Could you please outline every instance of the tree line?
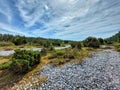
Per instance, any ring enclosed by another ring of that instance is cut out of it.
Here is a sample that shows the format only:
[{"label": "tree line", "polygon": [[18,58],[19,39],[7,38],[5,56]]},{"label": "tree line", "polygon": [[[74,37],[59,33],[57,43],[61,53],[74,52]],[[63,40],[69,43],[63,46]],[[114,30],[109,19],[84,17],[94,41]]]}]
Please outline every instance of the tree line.
[{"label": "tree line", "polygon": [[30,45],[43,46],[47,48],[50,46],[62,46],[71,42],[73,41],[64,40],[56,39],[47,39],[39,37],[28,37],[17,35],[16,36],[8,34],[0,34],[0,41],[11,42],[16,45],[22,45],[26,44]]},{"label": "tree line", "polygon": [[118,33],[114,35],[109,38],[105,39],[107,40],[107,42],[111,43],[116,42],[120,43],[120,32],[118,32]]}]

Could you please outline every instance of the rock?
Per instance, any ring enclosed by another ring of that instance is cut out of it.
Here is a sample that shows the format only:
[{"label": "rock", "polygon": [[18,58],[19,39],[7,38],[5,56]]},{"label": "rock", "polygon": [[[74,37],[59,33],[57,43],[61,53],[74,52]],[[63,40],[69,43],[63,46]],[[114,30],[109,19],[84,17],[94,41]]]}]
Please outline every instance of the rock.
[{"label": "rock", "polygon": [[63,67],[62,68],[54,67],[50,65],[46,66],[42,69],[41,76],[45,76],[49,78],[48,79],[45,83],[44,82],[40,88],[39,86],[39,90],[106,90],[120,90],[120,54],[118,52],[110,50],[103,50],[105,51],[101,51],[93,55],[92,56],[92,57],[86,59],[80,64],[71,64],[73,65],[67,64]]}]

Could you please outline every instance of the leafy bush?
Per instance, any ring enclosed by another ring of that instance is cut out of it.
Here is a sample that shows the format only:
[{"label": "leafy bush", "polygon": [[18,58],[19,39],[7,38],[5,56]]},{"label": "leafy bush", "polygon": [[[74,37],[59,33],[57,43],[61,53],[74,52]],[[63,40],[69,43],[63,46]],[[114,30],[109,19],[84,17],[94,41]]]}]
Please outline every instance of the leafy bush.
[{"label": "leafy bush", "polygon": [[99,48],[100,47],[100,43],[98,39],[94,37],[88,37],[87,39],[83,41],[84,46],[87,47]]},{"label": "leafy bush", "polygon": [[13,59],[19,59],[28,60],[29,61],[31,66],[35,64],[38,64],[40,61],[41,56],[39,51],[25,50],[21,50],[17,49],[16,51],[15,49],[15,54],[13,55]]},{"label": "leafy bush", "polygon": [[100,44],[103,45],[105,44],[105,42],[102,38],[98,38]]},{"label": "leafy bush", "polygon": [[82,43],[80,42],[73,42],[71,45],[72,49],[73,48],[81,49],[82,47]]},{"label": "leafy bush", "polygon": [[18,72],[21,73],[26,73],[29,69],[30,71],[30,67],[31,68],[35,65],[40,63],[41,56],[39,51],[24,50],[18,50],[20,49],[16,50],[15,49],[15,53],[12,58],[12,64],[10,66],[10,70],[13,70],[13,72],[18,73]]},{"label": "leafy bush", "polygon": [[10,67],[10,70],[12,70],[12,72],[20,74],[25,73],[29,70],[31,69],[29,68],[31,68],[28,60],[13,60],[13,61]]}]

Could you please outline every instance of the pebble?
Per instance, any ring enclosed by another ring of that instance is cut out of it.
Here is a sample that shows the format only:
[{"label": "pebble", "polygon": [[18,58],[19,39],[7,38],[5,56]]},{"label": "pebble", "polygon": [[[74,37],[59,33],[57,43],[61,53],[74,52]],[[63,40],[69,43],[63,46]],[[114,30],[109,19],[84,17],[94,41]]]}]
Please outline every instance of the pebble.
[{"label": "pebble", "polygon": [[56,67],[54,67],[50,65],[43,67],[43,69],[39,72],[41,72],[41,76],[47,77],[48,78],[46,82],[42,84],[42,86],[35,90],[120,90],[120,53],[112,50],[104,50],[92,55],[92,57],[86,59],[80,64],[75,64],[69,65],[71,64],[67,64],[63,67],[62,68]]}]

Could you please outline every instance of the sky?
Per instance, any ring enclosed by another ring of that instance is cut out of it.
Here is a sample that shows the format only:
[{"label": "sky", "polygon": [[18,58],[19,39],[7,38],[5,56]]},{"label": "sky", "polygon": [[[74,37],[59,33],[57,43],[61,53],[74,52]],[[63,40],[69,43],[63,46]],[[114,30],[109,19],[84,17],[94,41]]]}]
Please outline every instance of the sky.
[{"label": "sky", "polygon": [[38,37],[51,38],[67,40],[82,40],[90,36],[106,38],[111,36],[120,31],[120,0],[0,0],[0,33],[7,34],[19,35],[23,35],[31,37]]}]

